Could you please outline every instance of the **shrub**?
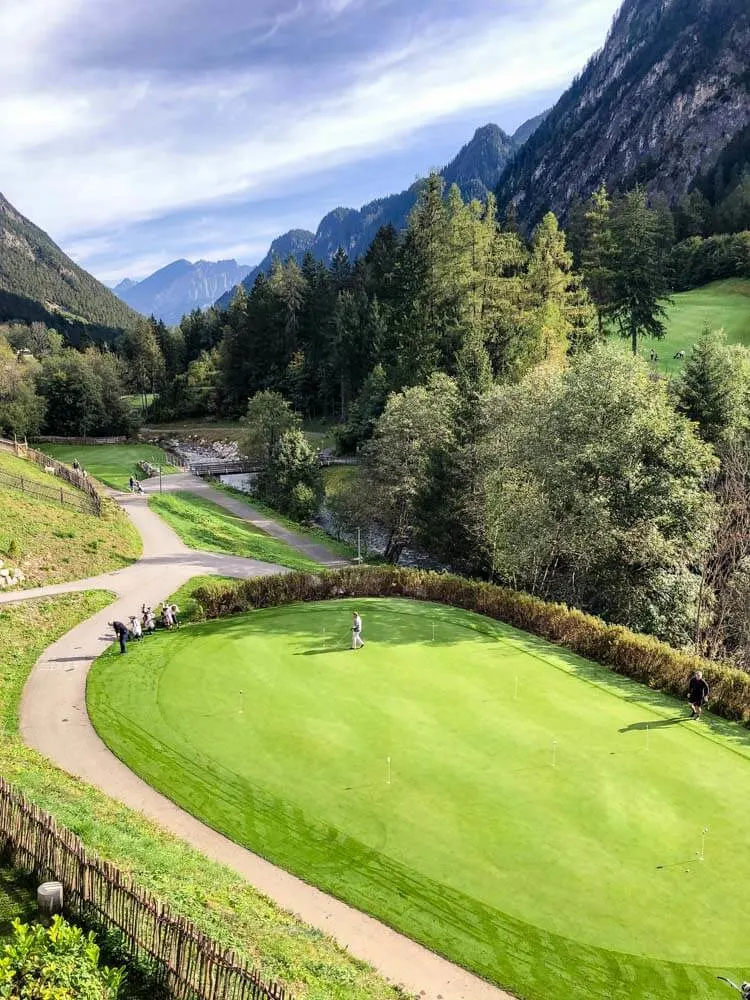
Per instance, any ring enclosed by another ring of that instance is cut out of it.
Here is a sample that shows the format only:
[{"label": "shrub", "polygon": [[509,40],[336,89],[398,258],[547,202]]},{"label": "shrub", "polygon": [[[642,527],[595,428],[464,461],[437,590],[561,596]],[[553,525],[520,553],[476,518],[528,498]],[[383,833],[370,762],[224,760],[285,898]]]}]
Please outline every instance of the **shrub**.
[{"label": "shrub", "polygon": [[750,675],[738,669],[675,650],[663,642],[620,626],[609,625],[600,619],[564,605],[545,602],[526,594],[491,584],[457,576],[412,569],[362,566],[317,573],[295,573],[250,579],[237,584],[199,588],[193,593],[206,618],[217,618],[254,609],[272,607],[299,601],[314,601],[353,597],[402,597],[437,602],[475,612],[506,623],[557,644],[659,691],[682,697],[693,672],[700,668],[711,686],[711,709],[729,719],[750,722]]},{"label": "shrub", "polygon": [[99,965],[99,949],[92,932],[87,935],[56,915],[49,929],[39,925],[29,925],[14,921],[13,937],[0,954],[0,997],[9,1000],[116,1000],[124,977],[124,971]]}]

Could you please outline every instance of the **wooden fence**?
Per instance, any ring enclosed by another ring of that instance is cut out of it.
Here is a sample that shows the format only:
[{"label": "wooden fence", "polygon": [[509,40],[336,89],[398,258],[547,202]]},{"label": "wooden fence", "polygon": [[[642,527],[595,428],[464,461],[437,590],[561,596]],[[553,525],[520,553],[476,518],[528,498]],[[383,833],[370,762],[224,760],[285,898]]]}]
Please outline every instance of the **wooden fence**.
[{"label": "wooden fence", "polygon": [[[0,449],[32,462],[47,470],[51,469],[53,474],[62,479],[80,491],[81,495],[77,497],[67,493],[61,500],[62,492],[49,486],[50,494],[48,498],[98,516],[101,516],[102,499],[96,488],[84,473],[74,470],[53,458],[22,443],[0,439]],[[24,492],[34,493],[41,496],[45,495],[42,491],[46,489],[43,485],[22,480]]]},{"label": "wooden fence", "polygon": [[33,437],[34,442],[43,443],[50,443],[64,445],[104,445],[125,444],[132,440],[125,436],[95,437],[87,437],[83,436],[75,437],[48,435]]},{"label": "wooden fence", "polygon": [[36,876],[40,881],[55,880],[63,884],[66,910],[69,914],[121,934],[126,950],[134,959],[147,961],[154,970],[157,980],[177,1000],[292,1000],[284,988],[273,982],[264,981],[258,972],[250,968],[231,950],[222,948],[185,918],[173,914],[165,904],[138,886],[115,866],[88,852],[77,836],[28,800],[0,776],[0,852],[11,864]]}]

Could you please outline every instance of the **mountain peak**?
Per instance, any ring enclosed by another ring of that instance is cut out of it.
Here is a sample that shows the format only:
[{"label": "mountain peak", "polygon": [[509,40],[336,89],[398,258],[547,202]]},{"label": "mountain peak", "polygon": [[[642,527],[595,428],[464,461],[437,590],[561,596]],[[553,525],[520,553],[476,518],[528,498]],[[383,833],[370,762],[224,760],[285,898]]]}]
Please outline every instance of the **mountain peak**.
[{"label": "mountain peak", "polygon": [[186,313],[212,305],[220,296],[237,285],[250,271],[249,267],[240,265],[234,260],[214,262],[201,259],[193,263],[183,258],[168,264],[140,282],[127,284],[123,281],[115,289],[116,294],[135,309],[147,315],[153,315],[168,324],[177,324]]}]

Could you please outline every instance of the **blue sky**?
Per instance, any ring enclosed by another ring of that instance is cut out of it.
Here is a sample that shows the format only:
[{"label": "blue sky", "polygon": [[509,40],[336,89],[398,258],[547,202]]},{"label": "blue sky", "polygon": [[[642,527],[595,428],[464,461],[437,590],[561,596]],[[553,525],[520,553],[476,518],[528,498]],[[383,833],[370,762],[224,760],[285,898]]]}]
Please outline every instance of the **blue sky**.
[{"label": "blue sky", "polygon": [[285,0],[1,0],[0,35],[5,41],[0,94],[0,192],[102,281],[144,276],[177,257],[216,259],[234,257],[247,265],[259,262],[272,238],[293,227],[315,229],[322,215],[337,205],[355,206],[405,187],[421,174],[450,160],[480,125],[492,120],[508,131],[551,104],[604,39],[618,0]]}]

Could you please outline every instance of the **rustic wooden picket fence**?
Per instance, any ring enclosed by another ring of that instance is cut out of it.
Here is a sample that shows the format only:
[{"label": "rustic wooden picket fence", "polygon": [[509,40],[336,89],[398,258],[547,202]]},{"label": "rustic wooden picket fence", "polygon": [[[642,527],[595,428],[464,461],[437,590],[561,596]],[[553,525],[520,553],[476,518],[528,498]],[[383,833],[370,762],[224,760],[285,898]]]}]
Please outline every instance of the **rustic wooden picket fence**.
[{"label": "rustic wooden picket fence", "polygon": [[[101,516],[102,498],[94,485],[84,474],[69,467],[49,456],[32,448],[23,442],[0,439],[0,449],[32,462],[46,470],[51,470],[53,474],[82,492],[79,498],[71,497],[69,493],[61,498],[58,491],[52,491],[48,498],[76,507],[85,512]],[[31,489],[32,483],[21,487],[26,492],[35,492],[42,496],[40,490]],[[5,485],[13,485],[8,481]]]},{"label": "rustic wooden picket fence", "polygon": [[137,885],[114,865],[89,852],[74,833],[56,822],[54,818],[29,801],[9,783],[0,776],[0,855],[16,867],[31,873],[41,881],[56,880],[64,886],[65,908],[69,914],[121,935],[126,952],[134,959],[148,962],[160,984],[177,1000],[291,1000],[290,995],[277,983],[264,981],[257,971],[250,968],[230,949],[224,949],[185,918],[173,914],[168,906]]}]

